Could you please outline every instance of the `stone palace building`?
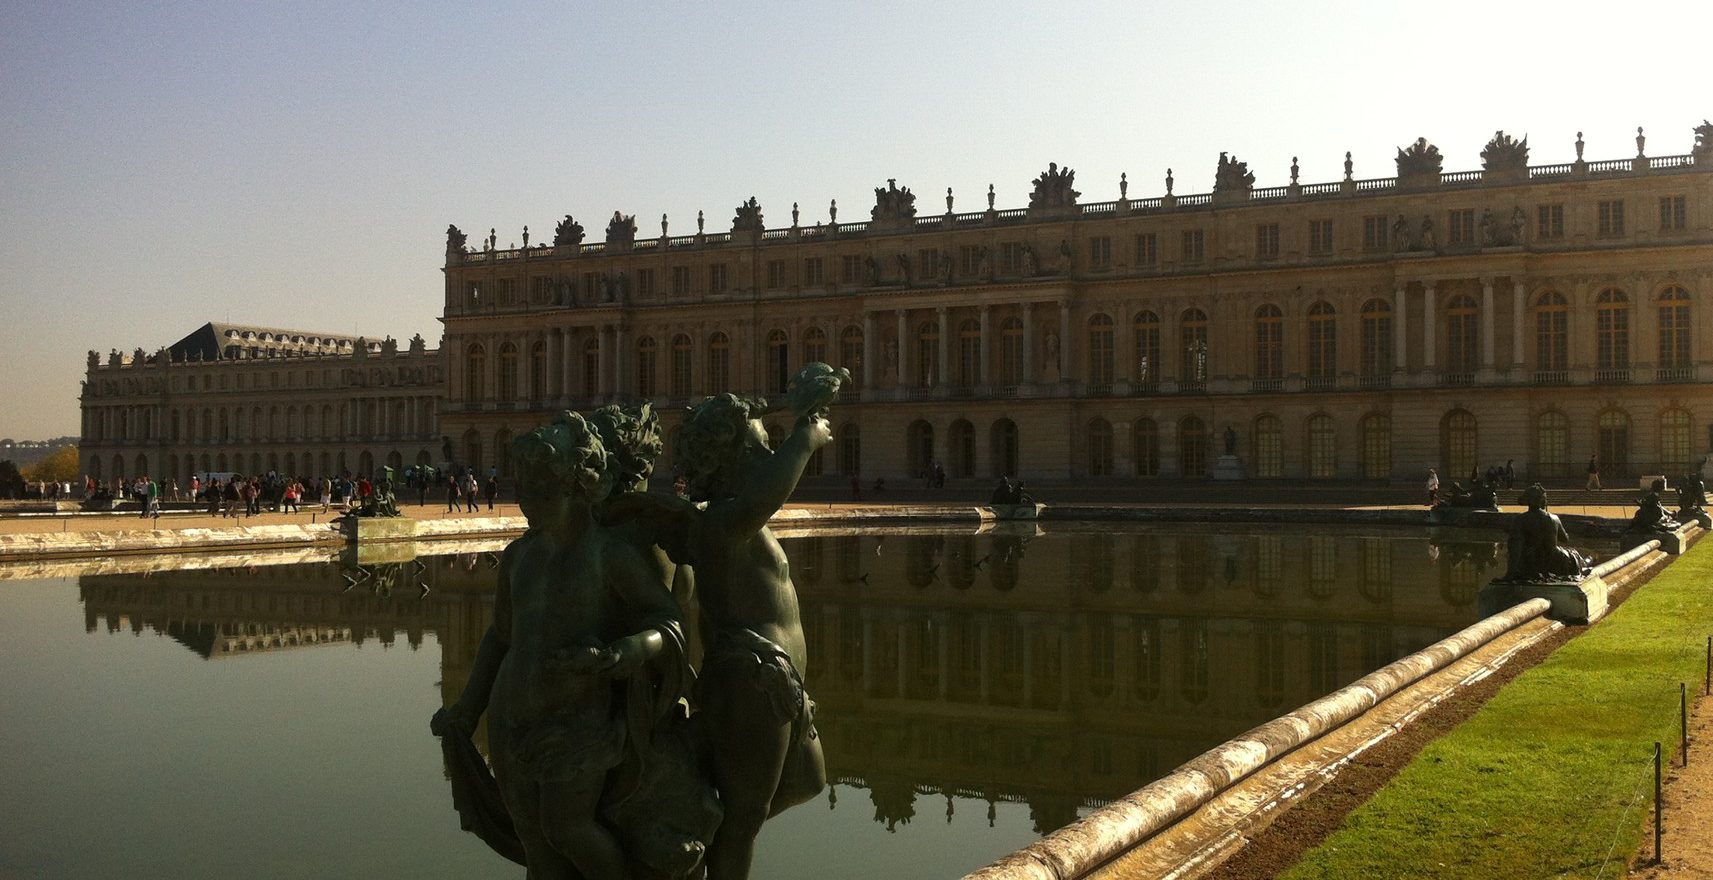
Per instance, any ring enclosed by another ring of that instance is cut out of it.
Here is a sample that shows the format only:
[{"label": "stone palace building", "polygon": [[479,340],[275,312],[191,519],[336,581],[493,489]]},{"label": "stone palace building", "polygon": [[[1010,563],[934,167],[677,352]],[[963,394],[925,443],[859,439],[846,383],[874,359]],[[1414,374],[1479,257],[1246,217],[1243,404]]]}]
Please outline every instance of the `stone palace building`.
[{"label": "stone palace building", "polygon": [[315,477],[441,460],[438,416],[445,392],[441,354],[416,337],[402,352],[391,338],[379,343],[356,337],[213,323],[152,354],[111,352],[105,359],[91,350],[82,395],[82,454],[86,474],[101,481],[145,475],[184,482],[195,472],[279,473]]},{"label": "stone palace building", "polygon": [[567,215],[549,242],[499,250],[493,233],[478,249],[449,227],[444,308],[447,396],[440,423],[464,461],[504,469],[509,439],[561,408],[590,408],[606,401],[654,400],[672,431],[679,406],[720,390],[774,394],[805,361],[848,366],[855,381],[833,413],[835,440],[812,472],[899,480],[941,463],[952,478],[1015,474],[1031,480],[1202,477],[1229,443],[1250,478],[1419,480],[1431,465],[1450,477],[1511,459],[1526,477],[1573,478],[1596,453],[1608,475],[1685,471],[1701,459],[1713,431],[1713,198],[1713,125],[1701,125],[1690,153],[1650,157],[1639,129],[1634,157],[1585,162],[1580,134],[1574,163],[1530,166],[1528,144],[1498,132],[1481,155],[1481,170],[1449,172],[1425,138],[1397,151],[1395,177],[1358,179],[1347,154],[1342,181],[1301,184],[1258,189],[1245,163],[1221,153],[1210,193],[1178,195],[1168,171],[1164,193],[1130,200],[1124,178],[1116,201],[1081,202],[1071,169],[1051,166],[1035,180],[1027,207],[998,209],[990,186],[984,210],[929,212],[910,189],[888,181],[864,220],[817,223],[769,229],[754,198],[737,208],[728,231],[673,236],[639,237],[634,218],[615,212],[601,242],[586,242],[582,226]]}]

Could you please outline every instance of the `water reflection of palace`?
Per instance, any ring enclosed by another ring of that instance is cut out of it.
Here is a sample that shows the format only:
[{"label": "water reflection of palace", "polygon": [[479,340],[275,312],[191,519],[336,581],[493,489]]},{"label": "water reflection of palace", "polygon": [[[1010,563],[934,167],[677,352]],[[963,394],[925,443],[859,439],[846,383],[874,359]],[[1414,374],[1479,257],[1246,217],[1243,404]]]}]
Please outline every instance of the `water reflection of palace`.
[{"label": "water reflection of palace", "polygon": [[[922,798],[944,796],[947,822],[957,797],[1027,803],[1039,831],[1061,827],[1081,808],[1121,796],[1222,740],[1332,690],[1473,621],[1478,589],[1504,566],[1494,540],[1432,545],[1420,537],[1383,533],[1334,537],[1291,529],[1187,535],[1163,529],[1136,532],[1058,532],[1045,536],[928,534],[801,537],[785,540],[811,652],[807,683],[816,701],[830,779],[867,789],[877,820],[890,826],[912,819]],[[89,632],[155,629],[210,660],[327,644],[395,643],[400,633],[414,649],[431,632],[441,645],[441,691],[446,702],[459,695],[491,617],[496,555],[479,553],[368,567],[364,575],[334,563],[82,577],[79,589]]]},{"label": "water reflection of palace", "polygon": [[1038,831],[1052,830],[1074,819],[1077,809],[1121,796],[1217,743],[1326,693],[1474,621],[1477,590],[1502,567],[1494,540],[1432,545],[1417,535],[1334,536],[1277,528],[1266,534],[1060,533],[1045,539],[984,535],[810,537],[786,542],[811,647],[810,689],[816,698],[831,778],[869,788],[877,819],[890,825],[914,816],[917,796],[945,795],[949,822],[953,796],[1028,802]]}]

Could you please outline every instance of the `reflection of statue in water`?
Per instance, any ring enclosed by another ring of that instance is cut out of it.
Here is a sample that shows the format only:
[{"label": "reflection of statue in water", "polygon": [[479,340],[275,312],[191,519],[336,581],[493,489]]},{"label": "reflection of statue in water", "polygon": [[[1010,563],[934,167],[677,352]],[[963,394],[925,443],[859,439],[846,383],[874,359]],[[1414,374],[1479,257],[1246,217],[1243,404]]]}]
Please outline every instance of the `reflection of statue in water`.
[{"label": "reflection of statue in water", "polygon": [[[670,567],[656,554],[595,523],[594,512],[618,479],[597,433],[576,413],[568,413],[514,442],[512,452],[519,480],[519,502],[530,528],[507,548],[500,562],[493,626],[483,637],[468,684],[457,702],[437,713],[432,726],[442,740],[457,805],[466,825],[503,854],[527,864],[531,878],[683,877],[696,868],[720,810],[695,767],[678,701],[690,680],[678,608],[669,591]],[[494,787],[469,737],[483,711],[488,713]]]},{"label": "reflection of statue in water", "polygon": [[1639,501],[1639,507],[1626,528],[1628,533],[1671,532],[1676,525],[1661,503],[1660,495],[1665,489],[1665,481],[1656,479],[1652,483],[1649,490]]},{"label": "reflection of statue in water", "polygon": [[811,456],[832,439],[824,413],[850,374],[818,363],[808,365],[791,381],[786,403],[798,416],[795,429],[774,451],[758,418],[771,410],[763,401],[724,394],[694,406],[681,426],[674,452],[689,480],[692,501],[707,503],[703,509],[640,495],[614,505],[614,517],[632,514],[653,518],[676,561],[693,565],[705,658],[694,691],[695,727],[707,750],[725,816],[707,852],[709,880],[748,877],[756,835],[767,818],[817,795],[825,786],[825,768],[813,721],[813,704],[802,685],[807,658],[796,593],[780,547],[766,524],[794,489]]},{"label": "reflection of statue in water", "polygon": [[1576,550],[1568,546],[1569,538],[1559,517],[1547,511],[1547,496],[1543,487],[1537,483],[1525,489],[1519,499],[1528,509],[1516,518],[1509,534],[1508,568],[1503,580],[1511,582],[1542,582],[1558,580],[1578,581],[1586,577],[1590,566],[1589,560]]}]

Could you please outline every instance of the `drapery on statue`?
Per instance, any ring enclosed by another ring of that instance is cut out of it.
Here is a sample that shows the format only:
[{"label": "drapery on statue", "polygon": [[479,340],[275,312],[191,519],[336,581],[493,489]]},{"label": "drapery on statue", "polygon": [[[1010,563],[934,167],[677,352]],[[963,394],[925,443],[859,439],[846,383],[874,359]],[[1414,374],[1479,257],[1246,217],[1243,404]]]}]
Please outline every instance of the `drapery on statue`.
[{"label": "drapery on statue", "polygon": [[1524,490],[1519,500],[1528,508],[1513,522],[1508,543],[1508,569],[1502,581],[1522,583],[1531,582],[1579,581],[1587,577],[1591,562],[1578,551],[1568,546],[1569,538],[1559,518],[1548,512],[1546,490],[1536,482]]},{"label": "drapery on statue", "polygon": [[[698,768],[678,702],[690,681],[679,609],[670,592],[672,566],[657,551],[597,522],[595,512],[621,478],[597,432],[580,415],[569,412],[515,441],[512,449],[528,531],[502,555],[492,626],[483,638],[468,683],[458,701],[436,713],[431,726],[440,737],[463,825],[504,855],[529,866],[531,878],[685,877],[697,867],[719,817],[719,807]],[[487,711],[492,775],[469,737],[482,713]]]},{"label": "drapery on statue", "polygon": [[1670,532],[1676,527],[1676,523],[1663,506],[1660,496],[1665,489],[1665,481],[1656,479],[1652,483],[1649,490],[1638,501],[1639,507],[1624,531],[1631,533]]}]

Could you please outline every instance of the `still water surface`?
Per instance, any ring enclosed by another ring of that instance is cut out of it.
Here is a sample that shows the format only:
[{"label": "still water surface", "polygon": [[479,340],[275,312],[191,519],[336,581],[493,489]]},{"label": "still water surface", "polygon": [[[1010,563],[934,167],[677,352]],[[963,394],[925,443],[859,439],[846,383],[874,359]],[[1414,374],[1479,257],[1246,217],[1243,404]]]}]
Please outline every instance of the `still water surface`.
[{"label": "still water surface", "polygon": [[[1049,534],[871,531],[786,538],[810,647],[809,681],[832,783],[823,797],[770,821],[760,840],[756,878],[957,877],[1152,780],[1205,749],[1474,622],[1478,587],[1503,571],[1503,537],[1468,531],[1437,543],[1416,532],[1128,526],[1125,530],[1055,525]],[[393,567],[354,587],[338,563],[104,575],[0,584],[0,878],[214,877],[521,878],[520,870],[459,829],[427,718],[460,691],[491,610],[494,556],[478,552]]]}]

